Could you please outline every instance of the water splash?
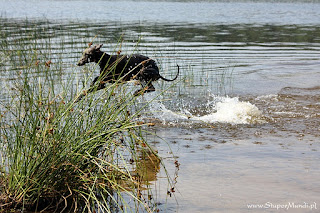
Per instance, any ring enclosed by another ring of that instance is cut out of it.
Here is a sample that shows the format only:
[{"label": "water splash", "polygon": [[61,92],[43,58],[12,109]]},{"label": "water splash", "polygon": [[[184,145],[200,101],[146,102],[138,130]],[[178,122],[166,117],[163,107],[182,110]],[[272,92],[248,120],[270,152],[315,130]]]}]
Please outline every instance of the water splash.
[{"label": "water splash", "polygon": [[215,105],[216,110],[215,112],[202,116],[193,118],[194,120],[198,120],[209,123],[213,123],[217,122],[235,124],[246,124],[257,123],[261,121],[262,116],[262,112],[254,105],[248,102],[238,101],[240,100],[236,97],[234,98],[224,97],[218,102],[216,102],[216,107]]},{"label": "water splash", "polygon": [[[195,115],[190,112],[190,107],[186,106],[183,107],[174,111],[167,108],[161,101],[157,100],[151,102],[149,108],[151,114],[155,118],[165,123],[175,122],[184,123],[196,122],[215,123],[244,124],[251,124],[260,123],[264,122],[262,112],[253,104],[249,102],[240,101],[238,97],[230,98],[231,97],[212,96],[210,101],[208,101],[207,106],[201,113],[203,115]],[[152,97],[151,95],[146,99],[151,99]]]}]

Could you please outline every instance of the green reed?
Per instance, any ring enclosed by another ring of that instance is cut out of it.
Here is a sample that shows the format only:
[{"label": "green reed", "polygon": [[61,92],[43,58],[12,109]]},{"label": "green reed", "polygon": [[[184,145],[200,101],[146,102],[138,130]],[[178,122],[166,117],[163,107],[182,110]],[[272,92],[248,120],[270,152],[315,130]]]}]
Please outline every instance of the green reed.
[{"label": "green reed", "polygon": [[[62,57],[54,57],[52,43],[49,39],[38,43],[39,39],[33,32],[21,32],[33,39],[16,39],[13,47],[11,42],[2,42],[0,47],[1,55],[5,56],[1,64],[1,73],[8,76],[11,80],[7,82],[5,87],[8,91],[2,100],[0,106],[0,154],[1,158],[0,173],[0,209],[45,210],[84,212],[134,212],[142,209],[151,212],[156,211],[156,205],[144,184],[152,179],[145,178],[146,167],[151,167],[153,172],[157,172],[162,164],[160,159],[145,139],[145,131],[142,123],[138,122],[141,111],[148,103],[136,106],[136,97],[127,89],[118,83],[110,84],[102,91],[88,94],[79,102],[74,102],[81,93],[78,78],[75,73],[75,67],[63,61]],[[87,70],[82,83],[86,86],[94,68]],[[64,69],[73,70],[67,75]]]}]

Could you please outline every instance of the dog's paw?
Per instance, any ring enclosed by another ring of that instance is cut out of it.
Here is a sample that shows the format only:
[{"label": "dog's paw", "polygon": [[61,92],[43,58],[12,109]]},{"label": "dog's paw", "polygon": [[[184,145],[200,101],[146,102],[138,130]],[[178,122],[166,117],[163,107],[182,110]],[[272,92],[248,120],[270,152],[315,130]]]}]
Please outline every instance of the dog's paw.
[{"label": "dog's paw", "polygon": [[144,90],[138,90],[134,92],[134,96],[144,95],[142,94],[144,94]]}]

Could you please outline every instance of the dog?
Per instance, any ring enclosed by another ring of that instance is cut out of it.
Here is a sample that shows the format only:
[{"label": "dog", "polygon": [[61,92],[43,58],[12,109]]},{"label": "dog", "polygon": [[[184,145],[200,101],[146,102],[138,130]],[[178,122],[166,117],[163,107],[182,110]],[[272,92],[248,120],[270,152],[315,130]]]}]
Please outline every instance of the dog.
[{"label": "dog", "polygon": [[[131,55],[109,55],[101,50],[102,44],[92,46],[91,44],[87,49],[85,49],[82,56],[77,65],[82,66],[86,64],[91,62],[98,63],[100,68],[100,75],[95,78],[91,84],[90,89],[85,93],[87,93],[105,88],[105,84],[109,82],[126,82],[132,80],[139,80],[142,89],[137,90],[134,94],[136,96],[141,94],[155,91],[155,88],[152,84],[152,82],[161,79],[165,81],[173,81],[177,79],[179,74],[179,67],[177,64],[178,70],[176,76],[172,79],[168,79],[161,76],[159,72],[159,69],[155,61],[146,56],[141,55],[137,54]],[[86,94],[81,94],[77,101],[81,100]],[[94,87],[97,81],[99,81],[99,85],[96,87]]]}]

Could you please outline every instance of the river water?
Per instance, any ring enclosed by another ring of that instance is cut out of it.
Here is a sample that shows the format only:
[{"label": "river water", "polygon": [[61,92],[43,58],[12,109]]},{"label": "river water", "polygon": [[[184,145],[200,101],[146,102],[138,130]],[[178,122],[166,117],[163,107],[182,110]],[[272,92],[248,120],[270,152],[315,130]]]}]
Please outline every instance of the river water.
[{"label": "river water", "polygon": [[[30,42],[29,36],[37,29],[39,33],[37,42],[48,44],[56,51],[49,56],[52,61],[63,58],[64,76],[83,71],[75,66],[85,45],[94,39],[94,43],[104,43],[103,50],[112,53],[119,44],[119,37],[123,38],[121,49],[124,53],[138,52],[156,59],[161,69],[161,74],[169,78],[176,74],[176,63],[181,67],[178,84],[159,82],[154,85],[159,91],[142,97],[141,101],[151,100],[165,88],[171,87],[151,105],[145,118],[156,124],[149,129],[162,138],[148,136],[153,145],[164,159],[168,173],[176,178],[175,192],[172,197],[167,195],[164,171],[154,175],[160,210],[164,212],[285,212],[284,205],[293,203],[301,206],[290,206],[290,212],[316,212],[310,207],[316,203],[320,206],[320,168],[318,163],[320,158],[319,133],[320,109],[320,3],[316,1],[311,2],[297,1],[283,3],[275,1],[252,2],[186,1],[52,1],[0,1],[2,41],[9,42],[12,49],[19,49],[18,42]],[[7,68],[4,60],[0,60],[2,66],[1,87],[5,92],[18,67]],[[2,59],[6,57],[6,50],[1,49],[0,54]],[[6,93],[2,92],[1,100],[5,101]]]}]

